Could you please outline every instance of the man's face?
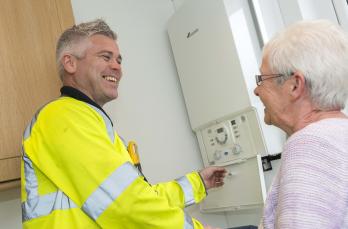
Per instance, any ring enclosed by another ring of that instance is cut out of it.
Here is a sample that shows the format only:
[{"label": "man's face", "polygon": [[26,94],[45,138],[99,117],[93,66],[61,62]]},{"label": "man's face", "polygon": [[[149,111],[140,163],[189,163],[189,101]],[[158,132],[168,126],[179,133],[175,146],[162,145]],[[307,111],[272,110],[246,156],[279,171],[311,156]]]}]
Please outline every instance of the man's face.
[{"label": "man's face", "polygon": [[[277,85],[276,78],[272,78],[268,79],[268,78],[273,76],[264,76],[262,81],[260,85],[255,88],[254,92],[261,100],[265,107],[264,112],[264,120],[266,124],[270,125],[274,125],[279,127],[282,124],[281,121],[286,113],[289,104],[288,97],[285,92],[283,85]],[[265,56],[262,61],[262,65],[261,66],[260,71],[262,75],[275,74],[279,74],[270,71],[267,59]]]},{"label": "man's face", "polygon": [[118,86],[122,75],[121,64],[121,58],[118,46],[114,40],[103,35],[94,35],[89,38],[85,54],[82,58],[77,58],[76,63],[76,71],[74,75],[75,79],[75,87],[84,93],[99,105],[101,106],[110,101],[117,98],[118,94]]}]

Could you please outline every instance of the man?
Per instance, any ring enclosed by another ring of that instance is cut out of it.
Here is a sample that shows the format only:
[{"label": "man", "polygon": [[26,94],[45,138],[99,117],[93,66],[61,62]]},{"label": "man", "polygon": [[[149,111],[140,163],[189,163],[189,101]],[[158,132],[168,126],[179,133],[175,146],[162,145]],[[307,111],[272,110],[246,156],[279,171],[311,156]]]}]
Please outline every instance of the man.
[{"label": "man", "polygon": [[206,195],[206,189],[222,186],[225,169],[216,167],[207,168],[199,172],[194,172],[171,182],[150,186],[134,166],[124,144],[113,129],[112,121],[102,108],[105,103],[117,98],[118,94],[117,90],[122,74],[121,64],[122,60],[114,33],[104,21],[96,20],[88,23],[83,23],[68,29],[63,33],[58,41],[56,54],[59,71],[63,84],[61,90],[62,96],[46,105],[38,111],[25,131],[23,141],[22,180],[22,196],[23,228],[30,228],[143,228],[203,228],[202,224],[189,216],[183,211],[184,207],[201,201]]},{"label": "man", "polygon": [[348,35],[338,26],[326,20],[304,21],[296,23],[277,35],[264,47],[262,63],[260,70],[262,75],[256,75],[257,86],[254,92],[261,100],[265,106],[265,123],[279,127],[287,133],[289,137],[284,147],[280,169],[274,180],[267,197],[261,224],[261,228],[279,228],[283,229],[298,228],[348,228],[348,117],[341,112],[348,98]]}]

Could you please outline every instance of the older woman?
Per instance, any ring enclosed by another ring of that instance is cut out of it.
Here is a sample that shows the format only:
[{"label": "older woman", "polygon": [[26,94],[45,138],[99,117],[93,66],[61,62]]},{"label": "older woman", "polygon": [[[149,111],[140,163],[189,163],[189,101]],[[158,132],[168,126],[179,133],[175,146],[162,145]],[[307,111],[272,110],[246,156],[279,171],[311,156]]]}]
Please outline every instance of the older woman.
[{"label": "older woman", "polygon": [[265,122],[270,125],[274,125],[282,129],[290,136],[284,147],[280,169],[274,180],[266,201],[261,227],[272,228],[348,228],[348,117],[341,111],[344,107],[348,97],[348,36],[340,27],[325,20],[297,22],[276,36],[264,47],[262,63],[260,70],[262,74],[256,76],[257,87],[254,92],[259,96],[265,107]]}]

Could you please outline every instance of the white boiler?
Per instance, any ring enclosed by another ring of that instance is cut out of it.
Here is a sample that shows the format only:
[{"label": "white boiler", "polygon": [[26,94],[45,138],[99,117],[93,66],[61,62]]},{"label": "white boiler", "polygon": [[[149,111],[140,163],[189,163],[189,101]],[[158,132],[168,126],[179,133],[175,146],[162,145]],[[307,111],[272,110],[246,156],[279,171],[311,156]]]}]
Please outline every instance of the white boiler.
[{"label": "white boiler", "polygon": [[253,74],[258,74],[258,62],[251,43],[246,24],[245,12],[234,5],[235,0],[188,0],[177,10],[168,23],[168,32],[191,126],[197,137],[199,144],[204,166],[215,165],[224,166],[228,171],[224,186],[209,192],[207,199],[201,204],[201,209],[208,212],[237,210],[262,207],[264,202],[266,193],[261,162],[261,156],[281,152],[283,143],[285,138],[283,133],[279,132],[276,128],[265,126],[263,122],[263,106],[259,100],[252,92],[256,84]]}]

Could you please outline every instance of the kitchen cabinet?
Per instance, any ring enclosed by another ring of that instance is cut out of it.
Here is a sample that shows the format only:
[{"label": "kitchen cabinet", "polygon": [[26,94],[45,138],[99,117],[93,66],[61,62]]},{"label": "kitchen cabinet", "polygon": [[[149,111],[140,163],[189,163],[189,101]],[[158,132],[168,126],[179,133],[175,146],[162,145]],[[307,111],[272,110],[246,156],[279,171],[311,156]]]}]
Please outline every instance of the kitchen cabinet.
[{"label": "kitchen cabinet", "polygon": [[59,95],[59,90],[61,83],[57,71],[55,57],[55,48],[57,39],[64,29],[72,25],[74,22],[70,0],[2,0],[0,12],[0,105],[1,109],[0,116],[0,190],[9,188],[19,186],[20,172],[21,141],[23,132],[25,128],[38,108]]}]

